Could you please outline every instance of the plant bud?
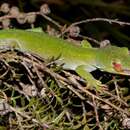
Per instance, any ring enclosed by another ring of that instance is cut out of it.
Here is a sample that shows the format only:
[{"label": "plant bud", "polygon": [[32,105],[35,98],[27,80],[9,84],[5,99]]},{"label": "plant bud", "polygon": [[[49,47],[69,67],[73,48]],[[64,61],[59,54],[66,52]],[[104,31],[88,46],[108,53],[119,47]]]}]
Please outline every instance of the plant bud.
[{"label": "plant bud", "polygon": [[48,5],[49,4],[43,4],[40,8],[40,13],[43,14],[48,15],[51,11]]},{"label": "plant bud", "polygon": [[69,30],[70,35],[69,33],[69,35],[73,37],[77,37],[78,36],[80,32],[80,28],[77,26],[72,26]]},{"label": "plant bud", "polygon": [[10,15],[15,16],[13,17],[17,17],[18,16],[20,12],[19,13],[19,8],[15,6],[11,7],[10,11]]},{"label": "plant bud", "polygon": [[18,22],[18,23],[23,24],[26,22],[26,18],[25,20],[26,15],[23,13],[19,13],[18,17],[16,18]]},{"label": "plant bud", "polygon": [[7,3],[3,3],[0,8],[1,12],[6,13],[8,13],[10,9],[9,6],[9,4]]},{"label": "plant bud", "polygon": [[10,19],[6,19],[2,20],[2,25],[4,29],[10,28],[9,27],[10,23]]},{"label": "plant bud", "polygon": [[26,18],[27,22],[31,24],[35,22],[36,20],[36,14],[30,14],[32,15],[27,15]]}]

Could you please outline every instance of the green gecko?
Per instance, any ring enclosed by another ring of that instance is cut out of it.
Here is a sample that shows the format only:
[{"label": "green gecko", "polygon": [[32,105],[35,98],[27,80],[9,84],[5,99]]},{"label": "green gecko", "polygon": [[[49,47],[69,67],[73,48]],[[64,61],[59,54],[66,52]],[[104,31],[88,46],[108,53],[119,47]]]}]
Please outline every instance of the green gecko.
[{"label": "green gecko", "polygon": [[102,83],[94,78],[90,73],[98,68],[102,71],[105,71],[111,73],[125,75],[130,75],[130,58],[128,49],[125,47],[108,46],[103,48],[93,48],[88,44],[90,43],[83,43],[83,46],[80,47],[72,44],[62,39],[47,35],[46,33],[36,32],[26,31],[13,29],[11,30],[1,30],[0,33],[0,45],[4,44],[8,44],[10,47],[10,44],[15,43],[13,44],[17,43],[19,49],[23,50],[24,51],[29,51],[37,54],[44,58],[58,57],[60,54],[60,58],[58,61],[64,64],[63,68],[67,69],[74,70],[83,78],[87,81],[87,86],[94,87],[98,88],[96,87],[102,86]]}]

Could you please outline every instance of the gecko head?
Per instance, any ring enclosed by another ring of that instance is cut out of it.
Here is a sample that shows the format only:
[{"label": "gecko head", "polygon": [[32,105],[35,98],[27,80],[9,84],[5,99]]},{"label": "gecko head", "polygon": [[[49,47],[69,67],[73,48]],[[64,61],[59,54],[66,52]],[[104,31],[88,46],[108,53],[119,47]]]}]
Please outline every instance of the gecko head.
[{"label": "gecko head", "polygon": [[130,55],[125,55],[127,56],[121,56],[120,58],[112,60],[111,64],[112,68],[112,71],[115,73],[123,75],[130,75]]},{"label": "gecko head", "polygon": [[96,66],[98,66],[104,71],[106,71],[112,73],[124,75],[130,75],[130,54],[128,48],[124,47],[108,46],[109,47],[101,48],[100,51],[100,55],[98,55],[98,59],[100,62],[98,63],[101,63]]}]

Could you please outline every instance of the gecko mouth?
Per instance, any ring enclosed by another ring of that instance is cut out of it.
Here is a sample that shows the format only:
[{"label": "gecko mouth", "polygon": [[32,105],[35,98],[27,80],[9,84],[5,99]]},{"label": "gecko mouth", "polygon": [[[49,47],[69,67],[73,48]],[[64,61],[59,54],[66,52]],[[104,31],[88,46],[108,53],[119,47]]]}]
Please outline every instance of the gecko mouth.
[{"label": "gecko mouth", "polygon": [[130,70],[128,69],[123,69],[122,72],[124,75],[130,75]]}]

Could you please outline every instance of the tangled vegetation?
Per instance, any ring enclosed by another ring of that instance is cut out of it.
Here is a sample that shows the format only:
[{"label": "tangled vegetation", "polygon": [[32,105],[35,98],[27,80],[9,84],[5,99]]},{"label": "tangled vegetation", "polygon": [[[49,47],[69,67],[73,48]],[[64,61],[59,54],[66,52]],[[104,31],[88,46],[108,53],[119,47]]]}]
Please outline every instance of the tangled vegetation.
[{"label": "tangled vegetation", "polygon": [[[124,76],[111,74],[97,70],[92,73],[96,79],[100,80],[104,83],[104,87],[102,87],[102,91],[98,91],[87,87],[87,82],[76,74],[74,71],[62,69],[63,64],[56,64],[59,57],[50,59],[44,59],[35,54],[12,48],[4,47],[0,47],[0,130],[73,130],[119,130],[130,129],[130,82],[129,76]],[[128,22],[124,22],[113,19],[109,19],[106,16],[119,16],[124,15],[129,17],[129,8],[125,5],[120,5],[117,1],[117,5],[108,4],[100,0],[99,3],[95,1],[93,4],[89,1],[81,1],[70,2],[68,6],[66,4],[67,1],[62,0],[58,0],[57,3],[53,1],[49,3],[43,3],[38,11],[29,12],[23,11],[23,3],[19,3],[18,6],[13,6],[8,3],[2,3],[0,8],[1,14],[0,20],[1,24],[1,28],[5,29],[12,28],[29,28],[42,27],[49,35],[53,35],[59,37],[63,37],[67,40],[71,41],[75,44],[81,45],[79,41],[83,39],[87,39],[95,46],[104,46],[104,39],[107,39],[109,45],[109,40],[119,42],[115,45],[122,46],[129,46],[130,39],[127,35],[127,31],[123,34],[123,26],[129,27],[130,23]],[[56,17],[50,7],[53,6],[53,4],[57,6],[65,5],[67,12],[70,7],[79,7],[80,11],[82,10],[88,18],[83,18],[86,16],[82,16],[72,23],[72,19],[62,18],[58,12]],[[91,14],[95,14],[100,18],[92,18]],[[92,8],[98,8],[100,7],[99,13]],[[85,7],[87,6],[89,11],[87,13]],[[40,20],[44,18],[48,22]],[[82,28],[82,24],[86,24],[86,26]],[[106,18],[101,18],[102,14]],[[101,13],[105,7],[104,13]],[[113,9],[113,15],[111,13]],[[86,35],[82,34],[86,33]]]}]

